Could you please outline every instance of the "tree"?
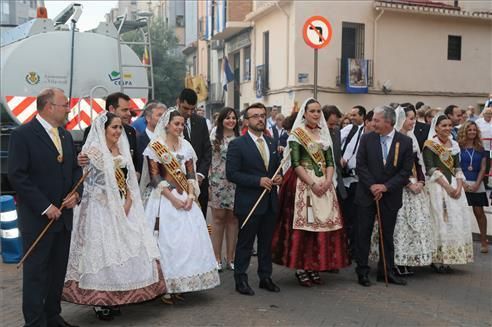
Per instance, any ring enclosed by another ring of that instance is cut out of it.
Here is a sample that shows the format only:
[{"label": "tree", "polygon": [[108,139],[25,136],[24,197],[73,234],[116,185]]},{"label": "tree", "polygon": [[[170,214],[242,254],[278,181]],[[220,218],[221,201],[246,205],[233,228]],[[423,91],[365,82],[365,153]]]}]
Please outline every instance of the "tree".
[{"label": "tree", "polygon": [[[175,34],[174,30],[168,29],[162,19],[154,19],[151,23],[150,28],[152,48],[152,60],[154,75],[154,85],[155,99],[160,101],[169,106],[174,106],[176,98],[180,93],[184,85],[184,79],[186,72],[185,59],[178,47],[178,40]],[[123,34],[123,39],[127,41],[142,41],[143,37],[139,31],[134,31]],[[133,45],[132,48],[138,55],[141,59],[143,57],[144,47],[140,45]]]}]

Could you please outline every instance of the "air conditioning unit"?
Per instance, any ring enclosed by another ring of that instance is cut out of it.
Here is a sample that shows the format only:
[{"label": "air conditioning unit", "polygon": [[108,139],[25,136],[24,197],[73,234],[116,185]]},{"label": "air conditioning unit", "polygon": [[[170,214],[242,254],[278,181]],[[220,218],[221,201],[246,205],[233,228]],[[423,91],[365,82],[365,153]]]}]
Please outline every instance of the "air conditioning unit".
[{"label": "air conditioning unit", "polygon": [[216,50],[223,49],[224,47],[224,41],[222,40],[212,40],[211,43],[211,49]]}]

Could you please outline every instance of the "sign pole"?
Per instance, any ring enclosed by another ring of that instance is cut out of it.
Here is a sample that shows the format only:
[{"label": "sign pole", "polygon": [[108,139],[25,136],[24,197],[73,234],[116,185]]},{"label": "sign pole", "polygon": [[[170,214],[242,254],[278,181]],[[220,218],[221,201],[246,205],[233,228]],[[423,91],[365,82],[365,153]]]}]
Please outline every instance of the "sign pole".
[{"label": "sign pole", "polygon": [[313,96],[316,100],[317,99],[318,89],[318,50],[316,47],[314,50],[314,85]]}]

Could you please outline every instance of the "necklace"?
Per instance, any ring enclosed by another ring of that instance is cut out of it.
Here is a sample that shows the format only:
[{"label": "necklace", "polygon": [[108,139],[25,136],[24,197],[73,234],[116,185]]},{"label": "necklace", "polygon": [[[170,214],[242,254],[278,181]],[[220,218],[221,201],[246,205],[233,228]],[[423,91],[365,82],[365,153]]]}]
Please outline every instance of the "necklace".
[{"label": "necklace", "polygon": [[467,149],[465,150],[468,155],[470,158],[470,162],[468,168],[467,168],[469,172],[473,171],[473,167],[472,165],[473,161],[473,157],[475,153],[475,151],[476,150],[472,149],[472,153],[471,156],[468,149]]},{"label": "necklace", "polygon": [[319,128],[319,127],[316,123],[314,126],[310,126],[312,125],[306,123],[305,126],[311,130],[315,130]]}]

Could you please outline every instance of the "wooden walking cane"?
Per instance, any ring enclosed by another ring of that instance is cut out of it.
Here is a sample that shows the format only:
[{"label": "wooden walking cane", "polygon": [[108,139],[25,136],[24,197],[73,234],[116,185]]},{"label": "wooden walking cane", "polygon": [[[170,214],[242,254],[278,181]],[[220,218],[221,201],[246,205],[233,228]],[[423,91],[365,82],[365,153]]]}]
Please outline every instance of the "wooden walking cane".
[{"label": "wooden walking cane", "polygon": [[[43,237],[46,233],[55,220],[56,219],[51,219],[49,222],[42,231],[32,244],[24,255],[19,263],[18,262],[17,269],[18,269],[22,266],[24,262],[33,250],[38,243]],[[81,177],[73,188],[67,195],[64,199],[64,201],[75,193],[78,188],[82,183],[84,181],[88,174],[90,169],[87,169]],[[64,209],[64,205],[63,204],[60,208],[60,212]]]},{"label": "wooden walking cane", "polygon": [[383,261],[384,276],[385,282],[385,286],[388,287],[388,286],[387,265],[384,250],[384,246],[383,235],[381,217],[379,200],[376,200],[377,216],[378,223],[379,229],[379,235],[380,239],[381,251],[380,255],[382,255]]},{"label": "wooden walking cane", "polygon": [[[240,229],[244,229],[243,228],[246,224],[257,207],[266,193],[268,189],[264,189],[260,196],[249,213],[242,225]],[[289,148],[287,155],[285,155],[279,166],[275,172],[272,178],[272,181],[276,177],[285,163],[285,162],[288,158],[289,160],[291,149]]]}]

